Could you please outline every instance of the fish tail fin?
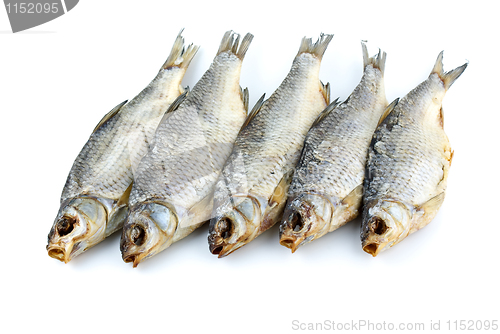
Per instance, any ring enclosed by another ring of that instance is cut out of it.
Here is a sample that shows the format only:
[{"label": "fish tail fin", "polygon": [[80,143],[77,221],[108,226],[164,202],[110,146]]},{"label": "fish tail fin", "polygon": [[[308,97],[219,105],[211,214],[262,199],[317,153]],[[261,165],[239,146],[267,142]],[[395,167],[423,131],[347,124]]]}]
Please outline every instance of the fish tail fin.
[{"label": "fish tail fin", "polygon": [[297,56],[303,53],[308,53],[312,54],[321,59],[329,44],[333,37],[333,34],[325,34],[321,33],[321,34],[317,41],[313,43],[311,38],[303,37]]},{"label": "fish tail fin", "polygon": [[448,90],[451,86],[458,78],[464,71],[468,67],[468,62],[452,70],[445,73],[443,69],[443,50],[439,54],[433,69],[431,75],[435,73],[440,77],[444,84],[446,90]]},{"label": "fish tail fin", "polygon": [[372,57],[369,56],[366,44],[364,43],[367,41],[362,41],[361,44],[362,44],[363,56],[363,68],[371,64],[374,68],[378,68],[381,72],[383,76],[385,70],[386,52],[379,50],[378,54]]},{"label": "fish tail fin", "polygon": [[249,33],[246,34],[240,44],[240,35],[230,30],[225,33],[222,39],[217,55],[218,55],[224,52],[228,52],[233,54],[242,60],[243,60],[248,49],[254,36]]},{"label": "fish tail fin", "polygon": [[177,36],[169,56],[163,65],[161,69],[168,69],[174,67],[187,68],[197,52],[199,48],[199,46],[191,44],[187,46],[187,48],[184,47],[184,39],[181,35],[184,29],[182,29]]}]

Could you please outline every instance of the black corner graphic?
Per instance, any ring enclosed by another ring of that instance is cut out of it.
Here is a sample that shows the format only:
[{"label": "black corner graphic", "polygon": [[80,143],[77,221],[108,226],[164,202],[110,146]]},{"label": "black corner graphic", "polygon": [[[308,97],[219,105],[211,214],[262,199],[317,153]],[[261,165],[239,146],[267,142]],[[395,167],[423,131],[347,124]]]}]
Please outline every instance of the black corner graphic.
[{"label": "black corner graphic", "polygon": [[8,0],[4,0],[5,6],[13,33],[25,30],[45,23],[65,14],[68,11],[74,8],[78,2],[78,0],[64,0],[64,7],[61,0],[45,1]]},{"label": "black corner graphic", "polygon": [[66,10],[69,11],[74,8],[79,1],[80,0],[64,0],[66,5]]}]

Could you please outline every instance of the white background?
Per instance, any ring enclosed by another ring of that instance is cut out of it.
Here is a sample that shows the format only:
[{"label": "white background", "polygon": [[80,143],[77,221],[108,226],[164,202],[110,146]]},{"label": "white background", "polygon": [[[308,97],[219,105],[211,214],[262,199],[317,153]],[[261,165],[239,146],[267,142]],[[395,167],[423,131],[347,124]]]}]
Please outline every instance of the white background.
[{"label": "white background", "polygon": [[[443,332],[449,320],[500,320],[498,258],[500,228],[498,193],[499,59],[497,9],[488,1],[339,2],[333,1],[278,2],[264,1],[85,1],[67,14],[51,22],[17,34],[10,33],[6,12],[0,9],[1,201],[2,206],[0,247],[2,259],[0,325],[10,332],[94,332],[223,333],[294,333],[293,320],[303,323],[367,321],[401,323],[423,322],[429,331],[431,322],[440,321]],[[360,249],[359,219],[299,249],[295,254],[279,245],[277,225],[227,258],[219,259],[208,252],[207,225],[135,269],[121,260],[118,233],[66,265],[46,256],[46,238],[57,212],[61,192],[72,163],[100,118],[121,101],[134,97],[154,77],[168,55],[177,32],[184,27],[185,41],[202,45],[183,82],[192,87],[208,67],[226,30],[256,35],[243,63],[241,86],[249,87],[251,106],[264,92],[269,96],[286,75],[303,36],[317,38],[321,32],[335,34],[323,60],[320,78],[332,84],[332,97],[346,98],[362,76],[361,40],[368,40],[370,55],[381,48],[388,53],[385,76],[388,101],[404,95],[427,77],[439,52],[444,49],[445,71],[469,62],[469,67],[448,92],[444,100],[445,128],[455,152],[446,199],[437,217],[430,225],[374,259]]]}]

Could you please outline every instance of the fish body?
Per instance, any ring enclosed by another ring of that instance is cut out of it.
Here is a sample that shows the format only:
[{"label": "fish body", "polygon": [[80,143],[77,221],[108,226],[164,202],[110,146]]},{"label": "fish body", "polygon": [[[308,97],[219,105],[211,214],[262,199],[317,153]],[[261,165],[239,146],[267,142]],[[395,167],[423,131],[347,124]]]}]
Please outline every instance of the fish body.
[{"label": "fish body", "polygon": [[395,245],[412,233],[427,225],[437,213],[444,199],[448,175],[453,153],[443,127],[442,101],[447,90],[466,68],[467,63],[449,72],[443,72],[442,56],[441,52],[429,77],[399,101],[375,131],[369,150],[365,182],[364,204],[361,235],[363,251],[375,256],[381,251]]},{"label": "fish body", "polygon": [[153,81],[138,95],[128,103],[124,102],[117,106],[100,121],[76,159],[69,174],[60,199],[61,205],[57,216],[48,237],[48,255],[66,263],[122,227],[128,210],[128,199],[133,179],[133,174],[141,159],[147,152],[157,126],[170,105],[183,91],[181,82],[189,64],[198,50],[197,46],[190,45],[184,49],[184,40],[179,33],[168,58]]},{"label": "fish body", "polygon": [[125,262],[132,262],[135,267],[142,261],[155,255],[186,236],[210,218],[213,188],[223,166],[232,149],[233,143],[247,116],[248,90],[242,91],[239,84],[242,62],[253,37],[248,33],[240,43],[239,35],[229,31],[224,35],[218,53],[210,67],[177,108],[167,113],[158,127],[151,148],[139,164],[129,200],[130,211],[122,232],[121,247],[122,257]]},{"label": "fish body", "polygon": [[357,216],[362,199],[362,188],[368,149],[374,132],[387,106],[384,85],[384,71],[386,54],[379,51],[378,55],[370,58],[363,42],[364,73],[360,82],[346,101],[337,106],[331,104],[318,121],[310,130],[306,138],[302,154],[289,189],[288,201],[280,228],[280,243],[294,251],[300,246],[335,230]]},{"label": "fish body", "polygon": [[328,86],[323,86],[319,79],[319,71],[322,57],[333,35],[323,35],[314,45],[311,40],[304,38],[298,53],[293,62],[290,72],[274,93],[262,105],[255,108],[248,121],[237,137],[233,150],[217,182],[214,197],[214,209],[210,223],[208,240],[210,251],[220,257],[226,256],[255,238],[280,220],[286,200],[286,190],[289,184],[293,170],[299,158],[305,136],[316,118],[329,102]]}]

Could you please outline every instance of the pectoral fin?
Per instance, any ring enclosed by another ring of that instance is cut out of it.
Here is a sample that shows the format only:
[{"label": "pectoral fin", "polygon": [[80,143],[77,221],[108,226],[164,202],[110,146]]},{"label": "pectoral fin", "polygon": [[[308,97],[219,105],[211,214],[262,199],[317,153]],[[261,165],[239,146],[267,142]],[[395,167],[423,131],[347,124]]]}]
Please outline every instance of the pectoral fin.
[{"label": "pectoral fin", "polygon": [[421,205],[418,208],[419,211],[423,211],[425,214],[432,213],[438,210],[442,204],[444,200],[445,194],[445,192],[442,192]]},{"label": "pectoral fin", "polygon": [[363,195],[363,184],[360,184],[354,188],[342,201],[342,204],[346,206],[351,207],[358,209],[361,203],[361,199]]},{"label": "pectoral fin", "polygon": [[127,189],[125,191],[122,196],[119,200],[117,204],[117,207],[124,206],[124,205],[128,205],[129,198],[133,185],[133,183],[131,183]]},{"label": "pectoral fin", "polygon": [[431,222],[436,215],[444,200],[445,192],[442,192],[416,208],[416,212],[414,216],[415,221],[409,233],[412,233],[422,228]]},{"label": "pectoral fin", "polygon": [[286,173],[282,178],[276,187],[269,201],[269,205],[272,207],[280,204],[286,201],[288,188],[289,185],[293,174],[291,173]]},{"label": "pectoral fin", "polygon": [[180,227],[185,228],[189,226],[193,226],[193,230],[207,221],[211,218],[210,216],[212,212],[213,204],[213,192],[212,192],[206,196],[201,200],[190,208],[187,217],[182,219],[179,224]]}]

